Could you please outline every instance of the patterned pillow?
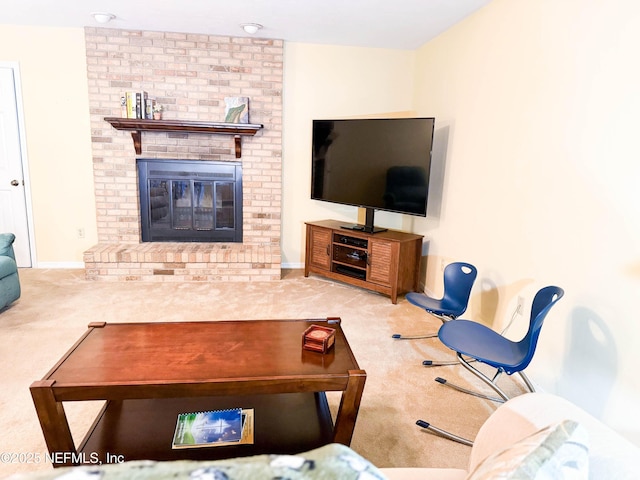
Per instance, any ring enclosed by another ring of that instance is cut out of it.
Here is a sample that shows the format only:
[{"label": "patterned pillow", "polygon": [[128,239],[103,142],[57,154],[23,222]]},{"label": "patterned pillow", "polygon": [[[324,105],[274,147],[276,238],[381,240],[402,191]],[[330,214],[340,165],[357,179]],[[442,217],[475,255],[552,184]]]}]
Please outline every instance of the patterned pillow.
[{"label": "patterned pillow", "polygon": [[527,480],[531,479],[542,480],[555,480],[559,479],[576,480],[588,480],[588,435],[585,427],[572,420],[566,420],[547,427],[519,441],[510,447],[486,458],[467,476],[467,480]]}]

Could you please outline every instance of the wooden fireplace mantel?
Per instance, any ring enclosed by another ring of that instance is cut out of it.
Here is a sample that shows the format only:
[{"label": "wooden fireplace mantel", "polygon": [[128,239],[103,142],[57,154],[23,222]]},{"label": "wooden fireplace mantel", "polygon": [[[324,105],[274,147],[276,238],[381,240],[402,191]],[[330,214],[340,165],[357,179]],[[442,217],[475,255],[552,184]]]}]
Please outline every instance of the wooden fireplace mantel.
[{"label": "wooden fireplace mantel", "polygon": [[241,158],[241,136],[254,136],[259,130],[263,128],[263,124],[245,124],[213,122],[174,120],[163,120],[137,119],[114,117],[105,117],[104,120],[110,123],[115,129],[127,131],[131,131],[131,135],[134,143],[136,154],[140,155],[142,151],[141,134],[144,131],[157,132],[175,132],[209,134],[234,135],[235,153],[236,158]]}]

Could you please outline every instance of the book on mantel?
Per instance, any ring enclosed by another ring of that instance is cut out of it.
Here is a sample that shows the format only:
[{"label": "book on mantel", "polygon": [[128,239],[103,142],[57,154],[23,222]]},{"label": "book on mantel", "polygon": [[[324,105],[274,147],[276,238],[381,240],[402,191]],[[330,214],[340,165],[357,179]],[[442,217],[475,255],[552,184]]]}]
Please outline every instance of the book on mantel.
[{"label": "book on mantel", "polygon": [[253,444],[254,439],[253,430],[253,409],[233,408],[235,409],[205,411],[179,414],[177,421],[172,444],[172,449],[222,446],[248,444]]}]

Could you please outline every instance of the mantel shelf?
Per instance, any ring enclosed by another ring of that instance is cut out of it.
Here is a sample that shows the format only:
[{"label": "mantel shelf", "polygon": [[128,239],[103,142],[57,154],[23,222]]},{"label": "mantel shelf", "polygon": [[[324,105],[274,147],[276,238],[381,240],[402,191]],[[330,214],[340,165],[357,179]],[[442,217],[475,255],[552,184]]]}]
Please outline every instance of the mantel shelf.
[{"label": "mantel shelf", "polygon": [[104,120],[110,123],[115,129],[127,131],[131,131],[132,138],[134,143],[136,154],[140,155],[142,151],[141,132],[145,131],[156,132],[175,132],[209,134],[233,135],[235,144],[235,154],[236,158],[241,158],[241,136],[253,136],[264,126],[260,124],[244,124],[213,122],[169,120],[133,119],[129,118],[111,117],[105,117]]}]

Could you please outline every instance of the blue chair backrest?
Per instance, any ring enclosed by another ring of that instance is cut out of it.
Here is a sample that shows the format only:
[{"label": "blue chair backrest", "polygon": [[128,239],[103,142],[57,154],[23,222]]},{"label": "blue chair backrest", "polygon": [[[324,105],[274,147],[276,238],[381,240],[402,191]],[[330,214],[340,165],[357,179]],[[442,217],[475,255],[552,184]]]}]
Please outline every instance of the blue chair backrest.
[{"label": "blue chair backrest", "polygon": [[554,286],[548,286],[539,290],[533,300],[531,311],[530,323],[528,331],[524,338],[518,344],[518,348],[523,354],[523,360],[517,367],[505,369],[506,373],[524,370],[528,366],[532,359],[535,352],[540,332],[546,316],[549,311],[564,294],[564,289]]},{"label": "blue chair backrest", "polygon": [[477,276],[477,270],[472,264],[461,262],[455,262],[446,266],[444,272],[444,293],[442,301],[442,305],[448,309],[455,312],[456,317],[460,316],[466,311],[472,287]]}]

